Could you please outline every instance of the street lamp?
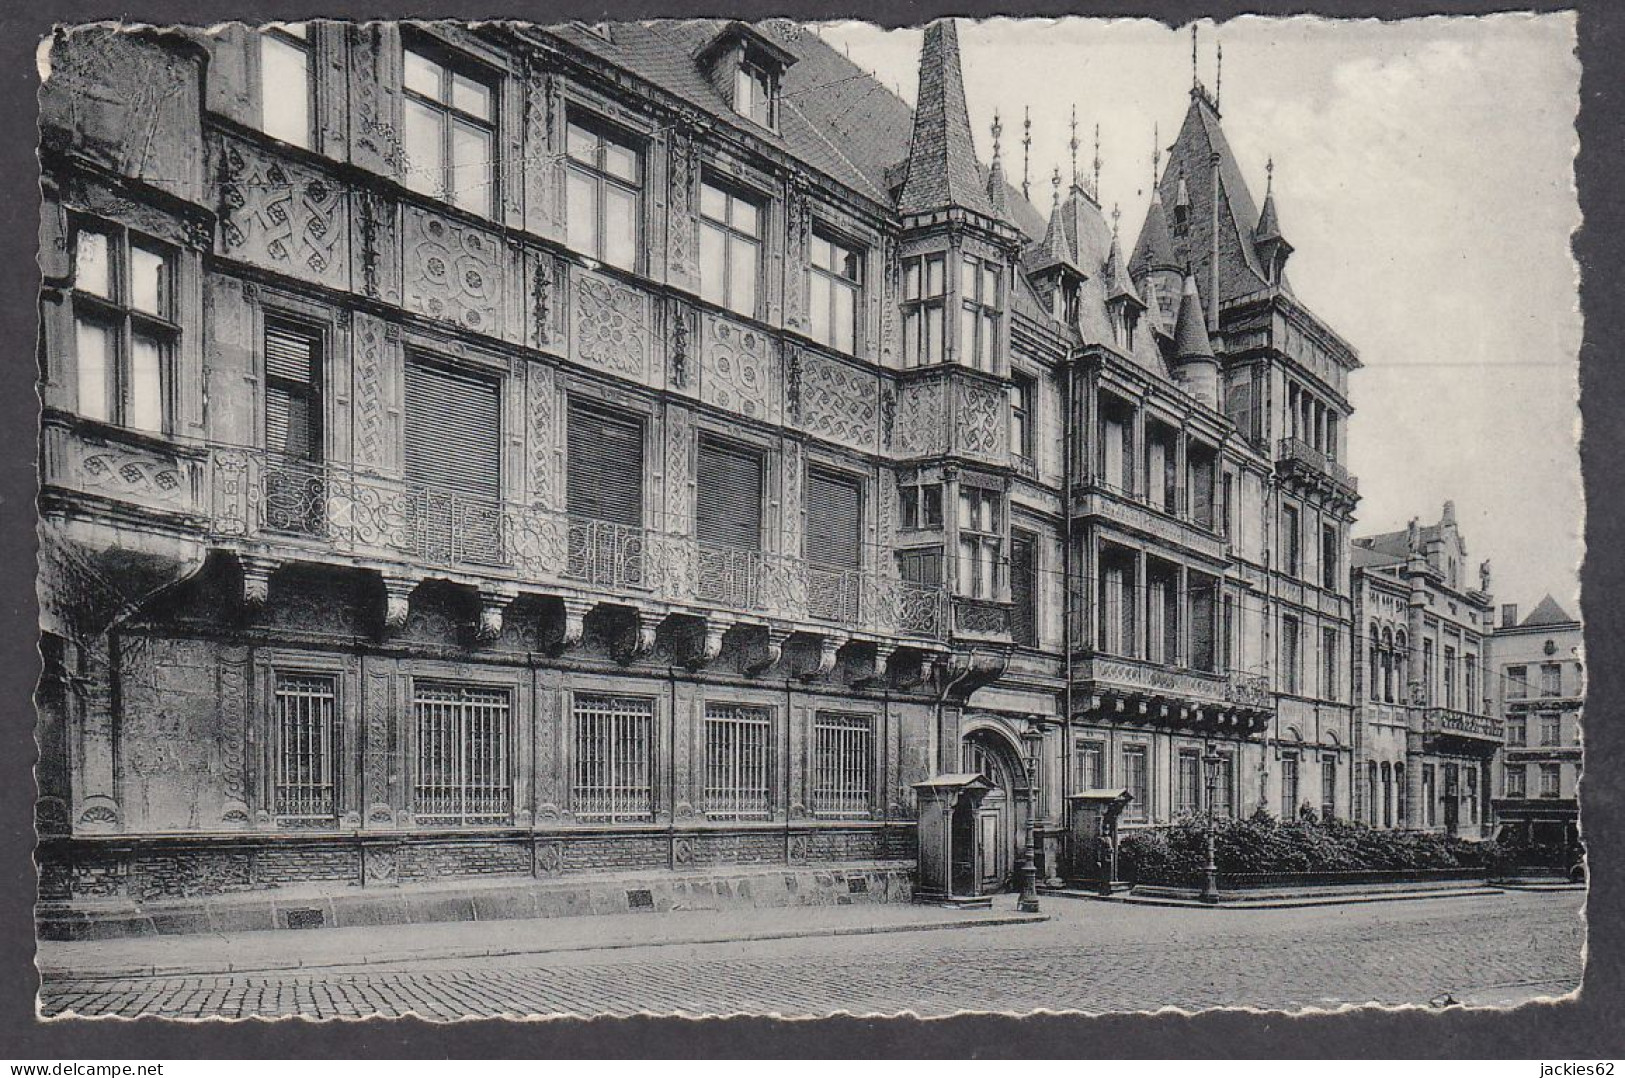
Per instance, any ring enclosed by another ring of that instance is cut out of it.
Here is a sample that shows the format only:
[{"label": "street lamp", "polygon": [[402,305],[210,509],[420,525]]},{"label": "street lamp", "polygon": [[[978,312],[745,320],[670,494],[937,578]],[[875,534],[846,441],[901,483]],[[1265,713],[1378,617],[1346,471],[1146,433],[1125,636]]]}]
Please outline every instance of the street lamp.
[{"label": "street lamp", "polygon": [[1215,905],[1219,900],[1217,876],[1214,804],[1217,786],[1219,766],[1223,758],[1216,748],[1210,745],[1203,758],[1206,781],[1206,858],[1202,890],[1199,897],[1202,902]]},{"label": "street lamp", "polygon": [[1037,913],[1040,907],[1036,886],[1037,869],[1035,859],[1035,822],[1038,809],[1037,782],[1037,754],[1040,735],[1036,730],[1030,730],[1023,738],[1027,752],[1024,763],[1027,771],[1028,787],[1028,806],[1023,847],[1017,870],[1021,890],[1017,905],[1018,912]]}]

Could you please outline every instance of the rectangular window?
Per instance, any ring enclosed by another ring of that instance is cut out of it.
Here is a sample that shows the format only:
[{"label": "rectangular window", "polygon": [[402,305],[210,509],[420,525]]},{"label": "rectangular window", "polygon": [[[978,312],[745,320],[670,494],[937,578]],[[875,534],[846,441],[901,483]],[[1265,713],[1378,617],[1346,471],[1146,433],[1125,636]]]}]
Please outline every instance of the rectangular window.
[{"label": "rectangular window", "polygon": [[1464,659],[1465,696],[1464,705],[1469,711],[1476,711],[1482,707],[1482,701],[1478,698],[1477,685],[1478,661],[1477,656],[1472,653],[1465,653]]},{"label": "rectangular window", "polygon": [[278,672],[275,677],[274,813],[279,820],[331,820],[338,811],[338,791],[336,731],[336,680],[333,676]]},{"label": "rectangular window", "polygon": [[323,459],[322,406],[322,334],[316,330],[267,316],[264,327],[264,444],[267,451],[264,512],[267,525],[273,529],[311,535],[325,531],[327,506],[325,477],[321,465]]},{"label": "rectangular window", "polygon": [[1327,627],[1322,629],[1322,682],[1320,695],[1326,700],[1335,701],[1340,697],[1338,683],[1339,666],[1338,661],[1338,635],[1336,629]]},{"label": "rectangular window", "polygon": [[903,363],[907,368],[939,363],[945,359],[944,335],[946,281],[946,258],[942,255],[932,255],[904,260],[903,333]]},{"label": "rectangular window", "polygon": [[648,698],[591,694],[576,695],[573,706],[572,806],[578,820],[591,823],[644,822],[653,819],[654,725],[654,703]]},{"label": "rectangular window", "polygon": [[1297,577],[1301,575],[1302,570],[1300,514],[1296,507],[1288,505],[1282,508],[1282,547],[1284,562],[1283,569],[1290,576]]},{"label": "rectangular window", "polygon": [[1233,753],[1221,753],[1216,767],[1217,777],[1214,788],[1214,802],[1213,811],[1215,815],[1226,817],[1235,817],[1237,803],[1235,786],[1236,782],[1235,758]]},{"label": "rectangular window", "polygon": [[1300,672],[1301,662],[1300,651],[1301,641],[1299,619],[1288,616],[1282,618],[1282,642],[1281,646],[1282,680],[1282,691],[1290,695],[1298,695],[1301,691],[1301,679]]},{"label": "rectangular window", "polygon": [[1335,591],[1339,588],[1340,576],[1340,546],[1336,527],[1327,525],[1322,527],[1322,546],[1321,555],[1322,583],[1324,588]]},{"label": "rectangular window", "polygon": [[1192,572],[1187,575],[1190,652],[1189,663],[1193,669],[1211,673],[1217,671],[1216,623],[1218,582],[1216,578]]},{"label": "rectangular window", "polygon": [[1093,740],[1079,740],[1075,746],[1075,759],[1077,787],[1080,791],[1104,789],[1107,783],[1105,771],[1105,742]]},{"label": "rectangular window", "polygon": [[862,600],[861,587],[863,516],[863,481],[848,474],[810,466],[807,471],[804,545],[807,564],[807,609],[812,616],[852,624],[860,620]]},{"label": "rectangular window", "polygon": [[1220,654],[1224,671],[1234,670],[1237,665],[1235,646],[1235,598],[1230,595],[1224,595],[1222,603],[1222,610],[1220,628]]},{"label": "rectangular window", "polygon": [[1197,815],[1201,812],[1202,802],[1202,783],[1201,770],[1202,766],[1199,751],[1193,749],[1179,751],[1177,762],[1176,815],[1191,816]]},{"label": "rectangular window", "polygon": [[1562,695],[1562,671],[1561,664],[1555,663],[1543,663],[1541,667],[1541,697],[1558,697]]},{"label": "rectangular window", "polygon": [[1443,668],[1445,707],[1453,709],[1458,706],[1457,663],[1457,654],[1455,648],[1447,645],[1444,649]]},{"label": "rectangular window", "polygon": [[1016,644],[1027,647],[1038,647],[1038,624],[1036,566],[1036,537],[1013,531],[1010,550],[1010,588],[1013,605],[1012,616],[1012,636]]},{"label": "rectangular window", "polygon": [[762,547],[762,521],[764,490],[765,458],[762,452],[753,448],[703,436],[699,444],[696,510],[696,536],[703,545],[759,551]]},{"label": "rectangular window", "polygon": [[735,72],[734,108],[737,113],[770,130],[776,127],[776,106],[773,77],[764,69],[754,64],[742,62]]},{"label": "rectangular window", "polygon": [[1425,826],[1430,827],[1436,826],[1437,820],[1436,770],[1434,766],[1425,764],[1422,768],[1422,796],[1425,806]]},{"label": "rectangular window", "polygon": [[642,527],[644,499],[644,422],[640,417],[618,413],[588,401],[571,399],[568,409],[566,449],[566,510],[569,515],[566,576],[609,587],[643,587],[646,582],[646,544]]},{"label": "rectangular window", "polygon": [[73,300],[79,413],[85,417],[155,434],[163,434],[168,426],[172,377],[170,368],[178,332],[174,319],[173,259],[168,249],[111,225],[80,223],[75,226]]},{"label": "rectangular window", "polygon": [[994,370],[1001,290],[1002,267],[996,262],[969,257],[962,259],[960,288],[961,310],[959,352],[960,363],[988,373]]},{"label": "rectangular window", "polygon": [[942,485],[938,483],[921,484],[903,484],[900,489],[901,515],[901,526],[903,530],[929,530],[940,529],[943,525],[943,504]]},{"label": "rectangular window", "polygon": [[918,584],[939,585],[943,584],[943,554],[940,548],[930,548],[901,551],[898,554],[900,577],[905,581]]},{"label": "rectangular window", "polygon": [[761,203],[706,181],[701,187],[701,217],[700,240],[702,299],[749,317],[757,317],[764,213]]},{"label": "rectangular window", "polygon": [[500,382],[477,372],[414,357],[405,364],[404,462],[406,479],[412,486],[408,501],[416,527],[417,552],[428,561],[497,563],[502,553]]},{"label": "rectangular window", "polygon": [[1221,520],[1224,537],[1234,540],[1237,536],[1235,521],[1235,499],[1234,494],[1235,474],[1226,472],[1222,478],[1221,491]]},{"label": "rectangular window", "polygon": [[773,766],[771,730],[771,713],[767,708],[732,704],[707,703],[705,713],[705,773],[704,812],[712,819],[766,819],[770,816]]},{"label": "rectangular window", "polygon": [[470,64],[456,63],[440,50],[405,48],[403,119],[405,150],[404,180],[406,187],[486,218],[492,215],[499,172],[495,152],[495,88],[486,76],[475,74]]},{"label": "rectangular window", "polygon": [[958,493],[959,593],[973,598],[992,599],[997,595],[998,565],[1001,545],[1000,536],[1001,495],[997,491],[961,486]]},{"label": "rectangular window", "polygon": [[418,823],[448,825],[508,823],[512,809],[510,698],[508,691],[454,683],[417,681],[412,684],[416,759],[413,809]]},{"label": "rectangular window", "polygon": [[[1320,812],[1323,820],[1330,820],[1336,818],[1337,790],[1337,761],[1335,757],[1323,757],[1321,761],[1321,801]],[[1402,778],[1395,783],[1400,787],[1399,803],[1403,806]],[[1403,807],[1400,811],[1402,827],[1403,825]]]},{"label": "rectangular window", "polygon": [[1151,789],[1150,785],[1149,754],[1146,745],[1124,746],[1121,753],[1121,764],[1123,771],[1121,782],[1132,798],[1123,811],[1124,818],[1143,821],[1149,818]]},{"label": "rectangular window", "polygon": [[1299,757],[1295,754],[1289,754],[1282,757],[1281,820],[1288,821],[1297,819],[1302,801],[1300,783]]},{"label": "rectangular window", "polygon": [[1423,704],[1431,706],[1434,698],[1434,642],[1430,639],[1423,639],[1423,669],[1422,686]]},{"label": "rectangular window", "polygon": [[1521,799],[1527,797],[1527,769],[1525,765],[1505,765],[1505,796],[1510,799]]},{"label": "rectangular window", "polygon": [[590,118],[572,115],[567,125],[566,148],[566,202],[567,242],[572,249],[598,260],[626,270],[636,270],[640,248],[643,165],[641,150],[627,137]]},{"label": "rectangular window", "polygon": [[1027,472],[1032,470],[1035,454],[1035,444],[1033,422],[1035,403],[1035,383],[1033,378],[1017,373],[1013,378],[1013,383],[1007,390],[1011,407],[1010,451]]},{"label": "rectangular window", "polygon": [[1216,453],[1208,447],[1192,441],[1188,443],[1187,456],[1189,517],[1197,526],[1210,531],[1215,529],[1214,515],[1215,511],[1214,500],[1218,463]]},{"label": "rectangular window", "polygon": [[860,249],[815,231],[812,237],[812,251],[810,275],[810,319],[813,338],[842,353],[855,354],[857,345],[859,317],[864,308],[862,297],[864,255]]},{"label": "rectangular window", "polygon": [[1527,745],[1527,719],[1521,715],[1507,718],[1506,731],[1507,744],[1511,746],[1522,747]]},{"label": "rectangular window", "polygon": [[816,816],[835,818],[863,817],[869,815],[872,784],[873,746],[873,720],[869,716],[817,711],[814,723],[814,769],[812,791],[813,810]]},{"label": "rectangular window", "polygon": [[1559,715],[1554,713],[1544,713],[1539,716],[1540,747],[1557,747],[1561,745],[1560,734],[1561,721]]},{"label": "rectangular window", "polygon": [[1505,698],[1510,699],[1527,699],[1529,686],[1528,667],[1520,666],[1507,666],[1504,679],[1505,689]]},{"label": "rectangular window", "polygon": [[1559,764],[1551,763],[1543,763],[1539,765],[1540,798],[1557,798],[1561,796],[1561,769]]},{"label": "rectangular window", "polygon": [[1477,766],[1468,766],[1465,770],[1466,785],[1465,796],[1468,807],[1468,818],[1470,822],[1477,823],[1479,812],[1479,770]]},{"label": "rectangular window", "polygon": [[314,88],[312,50],[307,25],[303,23],[273,23],[262,28],[258,36],[260,127],[265,133],[284,142],[308,149],[314,145]]}]

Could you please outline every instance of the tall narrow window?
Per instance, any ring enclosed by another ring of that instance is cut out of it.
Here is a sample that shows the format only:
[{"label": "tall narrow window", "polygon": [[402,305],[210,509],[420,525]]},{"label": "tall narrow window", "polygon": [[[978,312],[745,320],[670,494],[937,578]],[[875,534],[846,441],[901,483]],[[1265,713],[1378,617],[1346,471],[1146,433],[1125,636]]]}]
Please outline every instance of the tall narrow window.
[{"label": "tall narrow window", "polygon": [[855,354],[859,314],[862,310],[863,252],[854,246],[815,231],[811,240],[810,297],[811,336],[841,353]]},{"label": "tall narrow window", "polygon": [[1122,785],[1132,797],[1122,814],[1127,818],[1139,821],[1149,819],[1151,791],[1148,748],[1143,745],[1123,746],[1121,753]]},{"label": "tall narrow window", "polygon": [[759,450],[707,437],[700,440],[698,459],[698,483],[696,499],[696,537],[699,543],[697,597],[731,609],[754,609],[761,601],[760,553],[762,546],[765,458]]},{"label": "tall narrow window", "polygon": [[494,563],[502,553],[500,382],[477,372],[414,357],[405,365],[404,461],[406,478],[413,487],[409,501],[417,524],[418,555],[429,561]]},{"label": "tall narrow window", "polygon": [[323,455],[321,388],[321,335],[318,331],[267,317],[264,332],[265,402],[264,444],[267,452],[265,480],[265,515],[267,524],[274,529],[316,535],[326,528],[326,485],[321,466]]},{"label": "tall narrow window", "polygon": [[597,823],[649,821],[653,816],[654,705],[649,698],[580,693],[573,701],[572,805],[576,817],[583,822]]},{"label": "tall narrow window", "polygon": [[741,62],[735,73],[734,108],[737,113],[770,130],[776,127],[776,106],[775,79],[766,69],[751,63]]},{"label": "tall narrow window", "polygon": [[1238,664],[1235,648],[1236,635],[1235,624],[1235,597],[1226,593],[1222,600],[1222,610],[1220,628],[1220,648],[1219,653],[1223,671],[1230,671],[1236,669]]},{"label": "tall narrow window", "polygon": [[1525,699],[1528,695],[1528,667],[1521,665],[1506,667],[1506,672],[1503,679],[1505,688],[1504,695],[1506,699]]},{"label": "tall narrow window", "polygon": [[1562,668],[1560,663],[1543,663],[1541,667],[1541,697],[1560,697],[1562,693]]},{"label": "tall narrow window", "polygon": [[1424,705],[1432,705],[1434,697],[1434,642],[1430,639],[1423,639],[1422,701]]},{"label": "tall narrow window", "polygon": [[706,181],[701,188],[701,296],[706,300],[749,317],[758,315],[758,293],[763,225],[761,203]]},{"label": "tall narrow window", "polygon": [[1015,644],[1028,647],[1038,647],[1038,623],[1036,575],[1036,537],[1025,533],[1012,532],[1010,554],[1010,588],[1013,605],[1012,618],[1012,634]]},{"label": "tall narrow window", "polygon": [[456,64],[437,50],[408,48],[404,52],[404,136],[406,155],[404,182],[410,188],[481,216],[492,216],[498,173],[495,149],[495,90],[490,81],[463,64]]},{"label": "tall narrow window", "polygon": [[1282,619],[1281,663],[1282,691],[1290,695],[1298,695],[1301,691],[1301,645],[1300,622],[1296,617],[1287,616]]},{"label": "tall narrow window", "polygon": [[1339,684],[1338,635],[1336,628],[1326,627],[1322,629],[1321,656],[1321,670],[1322,680],[1320,694],[1322,698],[1331,701],[1340,700]]},{"label": "tall narrow window", "polygon": [[1559,798],[1561,794],[1561,765],[1553,763],[1542,763],[1538,765],[1539,771],[1539,797],[1544,798]]},{"label": "tall narrow window", "polygon": [[1288,505],[1283,507],[1281,519],[1282,534],[1281,538],[1283,562],[1283,569],[1289,576],[1300,577],[1302,570],[1301,537],[1301,528],[1299,511],[1296,507]]},{"label": "tall narrow window", "polygon": [[958,588],[960,594],[975,598],[992,599],[997,593],[1001,525],[1000,521],[1001,495],[997,491],[961,486],[958,497],[959,572]]},{"label": "tall narrow window", "polygon": [[640,246],[641,198],[643,179],[642,154],[629,139],[589,119],[572,116],[567,128],[566,151],[566,194],[567,242],[573,250],[623,269],[636,270]]},{"label": "tall narrow window", "polygon": [[73,302],[76,330],[78,409],[83,416],[158,435],[167,430],[172,377],[171,367],[178,330],[174,322],[173,261],[166,247],[135,236],[116,226],[84,224],[75,227]]},{"label": "tall narrow window", "polygon": [[1235,817],[1237,813],[1237,794],[1236,787],[1237,777],[1234,752],[1221,752],[1217,767],[1217,780],[1215,785],[1213,810],[1216,816]]},{"label": "tall narrow window", "polygon": [[1527,720],[1523,714],[1509,716],[1506,722],[1506,745],[1514,747],[1523,747],[1528,745]]},{"label": "tall narrow window", "polygon": [[[1323,756],[1321,760],[1321,802],[1320,811],[1322,819],[1328,821],[1336,818],[1337,791],[1337,759],[1332,756]],[[1400,800],[1403,804],[1402,779],[1397,783],[1400,787]],[[1403,810],[1401,809],[1401,826],[1403,826]]]},{"label": "tall narrow window", "polygon": [[1217,650],[1215,644],[1215,619],[1217,608],[1217,578],[1191,572],[1188,576],[1188,591],[1187,602],[1189,622],[1190,648],[1189,664],[1193,669],[1214,673],[1217,669]]},{"label": "tall narrow window", "polygon": [[1281,762],[1281,819],[1286,822],[1297,818],[1301,802],[1300,779],[1300,761],[1296,752],[1283,755]]},{"label": "tall narrow window", "polygon": [[1483,706],[1478,694],[1478,657],[1473,653],[1469,652],[1464,654],[1463,661],[1465,687],[1464,706],[1467,710],[1476,712]]},{"label": "tall narrow window", "polygon": [[1035,383],[1032,378],[1023,374],[1015,374],[1008,392],[1011,411],[1010,442],[1010,451],[1024,471],[1031,473],[1034,467],[1035,447],[1034,429]]},{"label": "tall narrow window", "polygon": [[1329,590],[1338,590],[1340,583],[1340,547],[1337,529],[1328,525],[1322,527],[1322,543],[1321,558],[1322,580],[1323,587]]},{"label": "tall narrow window", "polygon": [[277,672],[274,681],[275,712],[274,783],[275,816],[280,820],[303,821],[332,820],[338,809],[338,788],[336,739],[336,680],[333,676]]},{"label": "tall narrow window", "polygon": [[771,747],[771,712],[766,708],[732,704],[706,703],[704,726],[705,768],[704,811],[712,819],[766,819],[770,815],[773,766]]},{"label": "tall narrow window", "polygon": [[1561,719],[1559,714],[1554,712],[1548,712],[1539,714],[1539,743],[1541,747],[1559,747],[1561,743],[1560,731],[1561,727]]},{"label": "tall narrow window", "polygon": [[1436,826],[1437,820],[1437,790],[1435,765],[1425,764],[1422,767],[1422,795],[1424,806],[1420,814],[1426,827]]},{"label": "tall narrow window", "polygon": [[1444,689],[1444,707],[1454,709],[1458,706],[1458,691],[1457,654],[1455,648],[1447,645],[1444,649],[1443,667]]},{"label": "tall narrow window", "polygon": [[1208,448],[1192,441],[1187,448],[1189,480],[1188,494],[1190,519],[1198,526],[1211,531],[1215,529],[1215,509],[1214,502],[1218,464],[1216,454]]},{"label": "tall narrow window", "polygon": [[869,815],[872,792],[873,756],[873,721],[870,716],[818,711],[815,716],[812,797],[814,814],[823,817],[844,818],[863,817]]},{"label": "tall narrow window", "polygon": [[907,368],[939,363],[945,359],[944,331],[946,280],[946,260],[941,254],[904,260],[903,342],[903,363]]},{"label": "tall narrow window", "polygon": [[308,149],[313,146],[314,88],[312,50],[307,23],[274,23],[266,26],[259,33],[259,67],[260,127],[267,134],[284,142]]},{"label": "tall narrow window", "polygon": [[1108,781],[1105,771],[1105,743],[1097,740],[1078,740],[1075,745],[1075,758],[1077,787],[1080,791],[1104,789]]},{"label": "tall narrow window", "polygon": [[413,703],[416,758],[414,810],[418,823],[453,825],[505,823],[512,813],[510,701],[508,691],[461,684],[423,681],[413,683]]},{"label": "tall narrow window", "polygon": [[1233,540],[1237,537],[1235,515],[1235,501],[1234,497],[1235,479],[1234,473],[1227,472],[1222,476],[1221,499],[1221,524],[1224,536],[1228,539]]},{"label": "tall narrow window", "polygon": [[566,464],[566,508],[570,519],[566,575],[600,585],[638,587],[645,583],[645,538],[643,530],[644,421],[580,399],[569,401]]},{"label": "tall narrow window", "polygon": [[1200,814],[1202,806],[1202,782],[1201,771],[1202,765],[1199,752],[1194,749],[1183,749],[1179,751],[1177,762],[1176,815],[1193,816]]},{"label": "tall narrow window", "polygon": [[850,624],[861,619],[863,503],[863,484],[857,477],[821,468],[809,467],[806,490],[805,552],[808,565],[807,603],[809,613],[814,616]]},{"label": "tall narrow window", "polygon": [[1510,799],[1522,799],[1527,797],[1527,770],[1526,765],[1506,765],[1504,778],[1505,796]]},{"label": "tall narrow window", "polygon": [[1002,267],[996,262],[966,256],[962,261],[960,293],[961,303],[960,339],[958,344],[960,364],[988,372],[994,371],[1001,290]]}]

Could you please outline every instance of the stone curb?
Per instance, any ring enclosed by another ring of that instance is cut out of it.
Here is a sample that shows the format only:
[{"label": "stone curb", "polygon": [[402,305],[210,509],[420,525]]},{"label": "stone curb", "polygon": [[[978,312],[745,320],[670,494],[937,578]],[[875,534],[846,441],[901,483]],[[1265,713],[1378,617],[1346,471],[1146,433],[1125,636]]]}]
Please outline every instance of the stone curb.
[{"label": "stone curb", "polygon": [[1042,891],[1048,897],[1109,902],[1120,904],[1174,908],[1234,910],[1282,909],[1345,905],[1351,905],[1444,898],[1480,897],[1504,894],[1502,888],[1477,888],[1441,889],[1373,894],[1351,894],[1251,899],[1222,897],[1218,903],[1211,904],[1192,899],[1165,897],[1119,895],[1106,896],[1088,892]]},{"label": "stone curb", "polygon": [[101,980],[179,976],[218,975],[324,969],[357,966],[381,967],[411,962],[628,949],[633,948],[759,942],[786,939],[851,936],[1033,924],[1049,921],[1049,914],[1010,914],[972,920],[937,922],[918,922],[893,925],[867,925],[795,930],[767,930],[756,933],[695,935],[681,937],[532,946],[441,948],[427,948],[380,957],[364,955],[342,960],[305,962],[301,960],[253,962],[239,966],[229,963],[190,963],[80,969],[36,964],[43,980]]}]

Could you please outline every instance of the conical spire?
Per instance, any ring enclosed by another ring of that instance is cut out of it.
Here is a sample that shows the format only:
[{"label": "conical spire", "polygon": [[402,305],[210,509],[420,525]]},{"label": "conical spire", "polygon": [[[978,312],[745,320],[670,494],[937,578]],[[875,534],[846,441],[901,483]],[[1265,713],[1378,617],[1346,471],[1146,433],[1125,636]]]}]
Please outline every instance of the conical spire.
[{"label": "conical spire", "polygon": [[1215,357],[1206,328],[1206,316],[1194,276],[1186,276],[1174,334],[1175,358],[1178,362],[1203,359],[1214,361]]},{"label": "conical spire", "polygon": [[1129,264],[1129,272],[1133,278],[1139,279],[1151,272],[1167,269],[1177,270],[1181,268],[1175,256],[1164,207],[1159,193],[1153,188],[1151,203]]},{"label": "conical spire", "polygon": [[1121,251],[1118,235],[1117,223],[1120,216],[1120,212],[1115,205],[1112,212],[1113,224],[1110,248],[1103,273],[1103,281],[1108,302],[1125,299],[1136,305],[1143,307],[1144,303],[1131,281]]},{"label": "conical spire", "polygon": [[941,19],[926,26],[919,67],[919,86],[908,159],[908,172],[899,199],[899,210],[906,215],[957,206],[991,217],[995,215],[982,184],[976,160],[964,89],[957,33],[953,19]]},{"label": "conical spire", "polygon": [[1256,241],[1283,240],[1273,197],[1273,159],[1271,158],[1266,167],[1267,176],[1266,193],[1258,222],[1254,232]]},{"label": "conical spire", "polygon": [[1001,220],[1010,221],[1010,210],[1008,196],[1006,190],[1007,186],[1001,158],[1001,147],[1002,123],[996,110],[991,129],[993,139],[993,155],[988,174],[986,193],[995,215]]},{"label": "conical spire", "polygon": [[1060,196],[1061,178],[1058,166],[1052,176],[1053,194],[1052,205],[1045,233],[1037,252],[1028,268],[1029,272],[1036,273],[1062,265],[1077,271],[1074,254],[1065,231],[1065,214]]}]

